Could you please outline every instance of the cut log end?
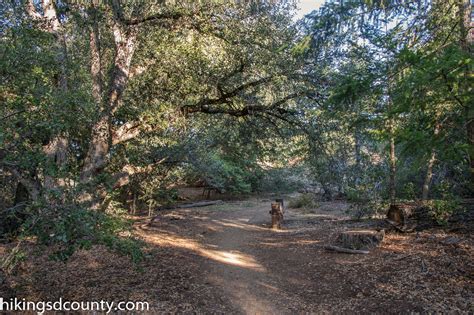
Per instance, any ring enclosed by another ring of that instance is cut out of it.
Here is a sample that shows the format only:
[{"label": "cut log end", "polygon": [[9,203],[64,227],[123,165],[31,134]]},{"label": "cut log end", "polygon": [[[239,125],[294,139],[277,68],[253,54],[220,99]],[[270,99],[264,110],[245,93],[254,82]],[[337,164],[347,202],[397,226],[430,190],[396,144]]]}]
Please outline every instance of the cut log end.
[{"label": "cut log end", "polygon": [[405,224],[408,218],[413,215],[414,211],[417,207],[418,205],[415,203],[408,203],[404,204],[392,204],[389,209],[387,215],[387,219],[399,225],[401,225]]}]

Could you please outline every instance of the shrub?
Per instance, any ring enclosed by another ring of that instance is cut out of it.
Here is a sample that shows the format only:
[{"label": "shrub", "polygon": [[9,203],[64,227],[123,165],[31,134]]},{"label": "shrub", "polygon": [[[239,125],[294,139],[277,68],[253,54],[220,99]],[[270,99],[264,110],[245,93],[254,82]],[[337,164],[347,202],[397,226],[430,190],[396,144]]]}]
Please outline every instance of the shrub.
[{"label": "shrub", "polygon": [[410,200],[415,200],[417,196],[417,193],[415,184],[412,182],[407,182],[403,187],[402,191],[402,195],[405,199]]},{"label": "shrub", "polygon": [[440,200],[434,200],[430,201],[428,205],[429,209],[429,213],[436,222],[441,225],[447,225],[449,219],[456,210],[460,208],[458,200],[454,199]]},{"label": "shrub", "polygon": [[365,217],[372,217],[386,211],[385,209],[388,207],[387,203],[380,200],[371,200],[363,202],[356,202],[352,204],[346,212],[353,218],[357,220],[360,220]]},{"label": "shrub", "polygon": [[309,193],[305,193],[307,194],[302,194],[295,198],[290,200],[289,203],[289,207],[292,208],[316,208],[318,205],[313,195]]},{"label": "shrub", "polygon": [[447,181],[443,181],[434,187],[433,192],[434,193],[441,197],[441,199],[431,200],[427,205],[430,209],[429,211],[432,217],[438,224],[443,225],[447,225],[448,221],[451,216],[456,210],[460,209],[460,203],[458,199],[452,192],[452,187]]},{"label": "shrub", "polygon": [[240,165],[233,161],[228,160],[217,154],[212,152],[201,156],[197,156],[195,160],[192,163],[192,167],[197,176],[203,178],[208,185],[217,188],[223,192],[227,191],[234,193],[248,193],[252,191],[251,183],[255,172],[251,172],[244,165]]},{"label": "shrub", "polygon": [[311,185],[311,181],[309,178],[308,170],[303,167],[297,167],[293,166],[291,167],[286,167],[269,169],[265,170],[264,174],[258,184],[258,190],[266,192],[282,192],[289,193],[294,192]]},{"label": "shrub", "polygon": [[51,245],[57,249],[51,258],[65,260],[71,256],[75,250],[82,248],[88,248],[94,244],[103,244],[120,253],[130,256],[133,261],[137,262],[142,259],[141,248],[141,244],[133,238],[119,236],[125,231],[129,230],[131,226],[130,222],[120,217],[86,209],[75,205],[55,206],[48,206],[44,203],[37,203],[31,205],[27,208],[29,212],[29,217],[22,226],[22,231],[21,235],[25,237],[36,237],[39,244]]}]

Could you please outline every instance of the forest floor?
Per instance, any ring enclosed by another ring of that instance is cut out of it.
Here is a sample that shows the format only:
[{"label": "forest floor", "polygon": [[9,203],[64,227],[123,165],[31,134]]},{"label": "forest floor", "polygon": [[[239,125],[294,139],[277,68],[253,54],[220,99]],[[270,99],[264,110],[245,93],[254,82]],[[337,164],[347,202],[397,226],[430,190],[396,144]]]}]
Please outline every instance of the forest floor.
[{"label": "forest floor", "polygon": [[[32,245],[28,258],[0,283],[0,297],[14,296],[31,300],[55,300],[59,298],[83,301],[105,300],[114,301],[129,300],[148,301],[155,313],[219,313],[274,314],[364,312],[389,313],[412,312],[474,312],[474,241],[472,233],[448,232],[440,229],[408,234],[388,233],[380,246],[366,255],[356,255],[328,252],[322,247],[333,242],[338,232],[349,229],[373,227],[381,223],[375,220],[353,221],[345,213],[348,204],[342,201],[320,203],[315,210],[286,209],[285,223],[281,232],[268,229],[270,199],[256,197],[241,201],[230,201],[206,207],[161,211],[154,220],[135,218],[135,233],[146,242],[145,260],[137,265],[101,246],[78,251],[65,263],[49,260],[46,252],[41,252]],[[11,250],[13,244],[0,245],[0,256]]]}]

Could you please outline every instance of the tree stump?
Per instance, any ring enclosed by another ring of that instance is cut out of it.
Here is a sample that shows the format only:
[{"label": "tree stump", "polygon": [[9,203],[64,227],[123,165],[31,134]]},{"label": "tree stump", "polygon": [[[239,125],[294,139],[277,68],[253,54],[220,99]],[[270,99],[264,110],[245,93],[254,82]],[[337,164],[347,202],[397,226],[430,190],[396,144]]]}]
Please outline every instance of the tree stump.
[{"label": "tree stump", "polygon": [[283,220],[283,210],[282,203],[278,202],[276,202],[271,204],[271,211],[268,213],[270,213],[272,217],[272,221],[271,228],[274,229],[279,229],[281,228],[281,224]]},{"label": "tree stump", "polygon": [[284,207],[284,199],[280,198],[275,200],[276,202],[281,204],[281,210],[283,214],[285,212]]},{"label": "tree stump", "polygon": [[366,250],[374,248],[378,246],[384,238],[385,234],[384,230],[379,231],[367,230],[356,230],[354,231],[345,231],[340,233],[336,241],[341,247],[349,249],[360,250]]}]

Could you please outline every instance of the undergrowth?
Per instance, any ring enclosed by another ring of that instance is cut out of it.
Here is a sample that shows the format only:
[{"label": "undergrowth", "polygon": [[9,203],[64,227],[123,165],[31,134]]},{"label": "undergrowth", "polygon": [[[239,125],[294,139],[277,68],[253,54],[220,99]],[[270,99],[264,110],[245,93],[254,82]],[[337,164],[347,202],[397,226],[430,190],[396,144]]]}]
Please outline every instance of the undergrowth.
[{"label": "undergrowth", "polygon": [[[66,261],[77,249],[88,249],[95,245],[104,245],[116,252],[129,257],[133,262],[137,263],[141,261],[143,257],[142,248],[144,244],[132,237],[130,231],[132,222],[119,215],[90,210],[74,205],[51,206],[44,202],[37,202],[29,205],[19,210],[24,221],[19,225],[17,230],[10,234],[10,238],[24,239],[31,238],[36,239],[39,245],[46,245],[55,249],[50,258],[57,260]],[[18,257],[19,248],[14,254]]]},{"label": "undergrowth", "polygon": [[313,194],[307,193],[299,195],[299,196],[294,198],[289,201],[289,207],[292,208],[303,208],[307,209],[314,208],[318,207],[318,205]]}]

